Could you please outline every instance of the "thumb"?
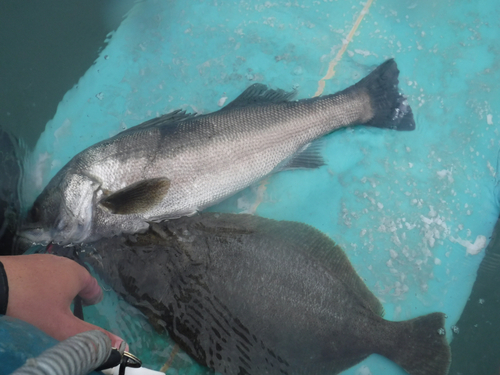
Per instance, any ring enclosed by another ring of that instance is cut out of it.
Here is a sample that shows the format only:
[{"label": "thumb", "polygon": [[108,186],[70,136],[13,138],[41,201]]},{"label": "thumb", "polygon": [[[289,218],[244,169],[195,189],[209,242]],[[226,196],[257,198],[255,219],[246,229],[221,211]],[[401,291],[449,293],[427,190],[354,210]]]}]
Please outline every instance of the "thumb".
[{"label": "thumb", "polygon": [[97,281],[97,280],[88,273],[86,273],[82,287],[78,294],[82,299],[85,305],[92,305],[100,302],[103,298],[103,294],[102,290]]}]

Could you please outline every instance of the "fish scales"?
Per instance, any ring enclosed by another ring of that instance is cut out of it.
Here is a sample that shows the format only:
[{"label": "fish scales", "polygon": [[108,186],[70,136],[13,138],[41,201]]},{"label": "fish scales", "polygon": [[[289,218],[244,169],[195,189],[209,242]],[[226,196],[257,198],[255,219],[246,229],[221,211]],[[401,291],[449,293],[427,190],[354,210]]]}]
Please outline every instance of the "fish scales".
[{"label": "fish scales", "polygon": [[334,375],[354,365],[373,353],[381,354],[396,362],[412,375],[446,375],[450,361],[450,353],[446,338],[437,332],[444,326],[444,314],[436,313],[402,322],[384,321],[382,306],[356,273],[343,251],[324,234],[305,224],[273,220],[247,215],[204,213],[156,224],[144,235],[135,235],[132,241],[126,236],[104,239],[87,246],[82,254],[126,300],[141,309],[157,327],[166,327],[172,338],[198,362],[223,374],[301,374]]},{"label": "fish scales", "polygon": [[[102,162],[93,157],[91,162],[84,166],[86,170],[103,182],[101,187],[110,191],[115,191],[139,181],[167,175],[173,182],[168,195],[160,204],[147,211],[147,215],[152,217],[161,216],[167,208],[174,217],[192,213],[193,201],[197,210],[205,208],[213,202],[225,198],[228,191],[238,191],[268,175],[285,159],[296,152],[304,145],[332,130],[326,119],[332,119],[332,115],[313,116],[304,110],[310,104],[297,102],[293,103],[276,104],[262,112],[243,109],[235,109],[226,114],[200,118],[186,123],[176,124],[175,134],[180,136],[162,135],[162,129],[156,129],[133,135],[137,142],[130,141],[127,136],[117,140],[115,146],[119,151],[112,152]],[[321,107],[329,108],[333,106],[318,101],[318,108],[309,112],[322,114]],[[131,149],[126,145],[135,143],[142,145],[138,150]],[[340,127],[346,124],[335,119],[335,124]],[[200,157],[206,158],[207,163],[199,164]],[[309,131],[303,132],[304,125],[307,121]],[[333,111],[343,116],[342,108]],[[189,134],[189,145],[186,145],[186,134]],[[142,155],[137,157],[135,151]]]},{"label": "fish scales", "polygon": [[[206,115],[194,116],[177,111],[146,122],[88,148],[77,155],[59,171],[36,200],[27,218],[23,235],[34,242],[54,241],[59,243],[86,242],[122,233],[136,233],[146,230],[149,222],[170,219],[191,215],[216,203],[257,182],[271,173],[292,168],[316,168],[324,164],[320,154],[310,145],[312,141],[343,127],[359,124],[403,130],[412,130],[415,126],[411,109],[397,88],[399,71],[394,60],[388,60],[358,83],[338,93],[321,97],[291,101],[292,94],[277,90],[270,90],[262,84],[254,84],[223,109]],[[78,180],[79,184],[66,184],[71,180]]]}]

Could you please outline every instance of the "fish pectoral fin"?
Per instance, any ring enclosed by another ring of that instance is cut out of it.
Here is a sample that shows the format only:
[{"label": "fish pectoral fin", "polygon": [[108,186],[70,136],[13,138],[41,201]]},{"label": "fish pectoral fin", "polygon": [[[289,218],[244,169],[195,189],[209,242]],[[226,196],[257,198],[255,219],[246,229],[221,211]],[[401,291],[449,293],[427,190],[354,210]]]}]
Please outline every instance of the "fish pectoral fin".
[{"label": "fish pectoral fin", "polygon": [[154,178],[137,182],[126,187],[111,194],[100,201],[100,204],[108,209],[112,214],[135,214],[145,212],[159,203],[165,196],[167,194],[170,187],[170,180],[166,178]]},{"label": "fish pectoral fin", "polygon": [[310,143],[306,145],[294,155],[283,162],[275,169],[275,172],[286,170],[295,169],[314,169],[326,165],[321,155],[321,148],[323,143],[321,140]]}]

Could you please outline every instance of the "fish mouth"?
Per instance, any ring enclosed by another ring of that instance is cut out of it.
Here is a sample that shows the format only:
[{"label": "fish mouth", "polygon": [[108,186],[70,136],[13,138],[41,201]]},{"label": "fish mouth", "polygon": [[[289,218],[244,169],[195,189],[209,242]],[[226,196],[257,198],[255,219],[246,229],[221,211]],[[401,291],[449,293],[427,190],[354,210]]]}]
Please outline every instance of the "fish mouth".
[{"label": "fish mouth", "polygon": [[45,230],[41,227],[34,226],[30,225],[24,225],[18,230],[17,235],[22,239],[32,243],[32,245],[46,245],[52,241],[52,237],[51,233]]},{"label": "fish mouth", "polygon": [[48,245],[49,243],[53,243],[63,245],[78,243],[84,242],[84,241],[88,235],[88,233],[78,226],[76,227],[64,228],[64,230],[48,230],[42,227],[32,226],[24,226],[16,233],[20,238],[31,243],[34,245]]},{"label": "fish mouth", "polygon": [[21,224],[17,234],[19,238],[28,242],[34,245],[47,245],[50,243],[54,243],[64,245],[85,242],[91,231],[91,223],[80,223],[76,221],[70,221],[64,220],[59,217],[54,224],[48,227],[39,222],[34,223],[34,222],[27,220]]}]

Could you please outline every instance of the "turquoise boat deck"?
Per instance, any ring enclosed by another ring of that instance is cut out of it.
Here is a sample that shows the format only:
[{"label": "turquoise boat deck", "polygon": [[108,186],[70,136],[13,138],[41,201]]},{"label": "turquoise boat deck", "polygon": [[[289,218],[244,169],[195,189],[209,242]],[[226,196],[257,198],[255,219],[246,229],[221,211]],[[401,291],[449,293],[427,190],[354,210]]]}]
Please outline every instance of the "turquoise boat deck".
[{"label": "turquoise boat deck", "polygon": [[[27,207],[59,169],[78,152],[95,143],[146,120],[182,107],[189,112],[208,113],[228,103],[253,82],[287,90],[297,89],[300,98],[332,93],[350,86],[388,58],[395,58],[400,70],[400,90],[407,95],[418,127],[412,133],[362,127],[340,130],[323,138],[322,154],[327,164],[316,170],[287,171],[273,175],[209,210],[222,212],[251,213],[270,218],[304,222],[318,228],[342,246],[360,276],[384,305],[387,320],[405,320],[436,311],[447,313],[446,332],[449,341],[461,334],[457,324],[469,297],[499,213],[498,184],[500,71],[499,62],[500,2],[391,0],[387,1],[228,1],[160,2],[151,0],[135,3],[93,65],[65,95],[29,157],[24,177],[23,204]],[[169,339],[154,332],[143,316],[109,290],[101,304],[85,308],[86,319],[124,337],[146,366],[170,374],[201,374],[209,371],[197,365]],[[357,375],[401,375],[406,372],[382,356],[373,355],[342,374]]]}]

